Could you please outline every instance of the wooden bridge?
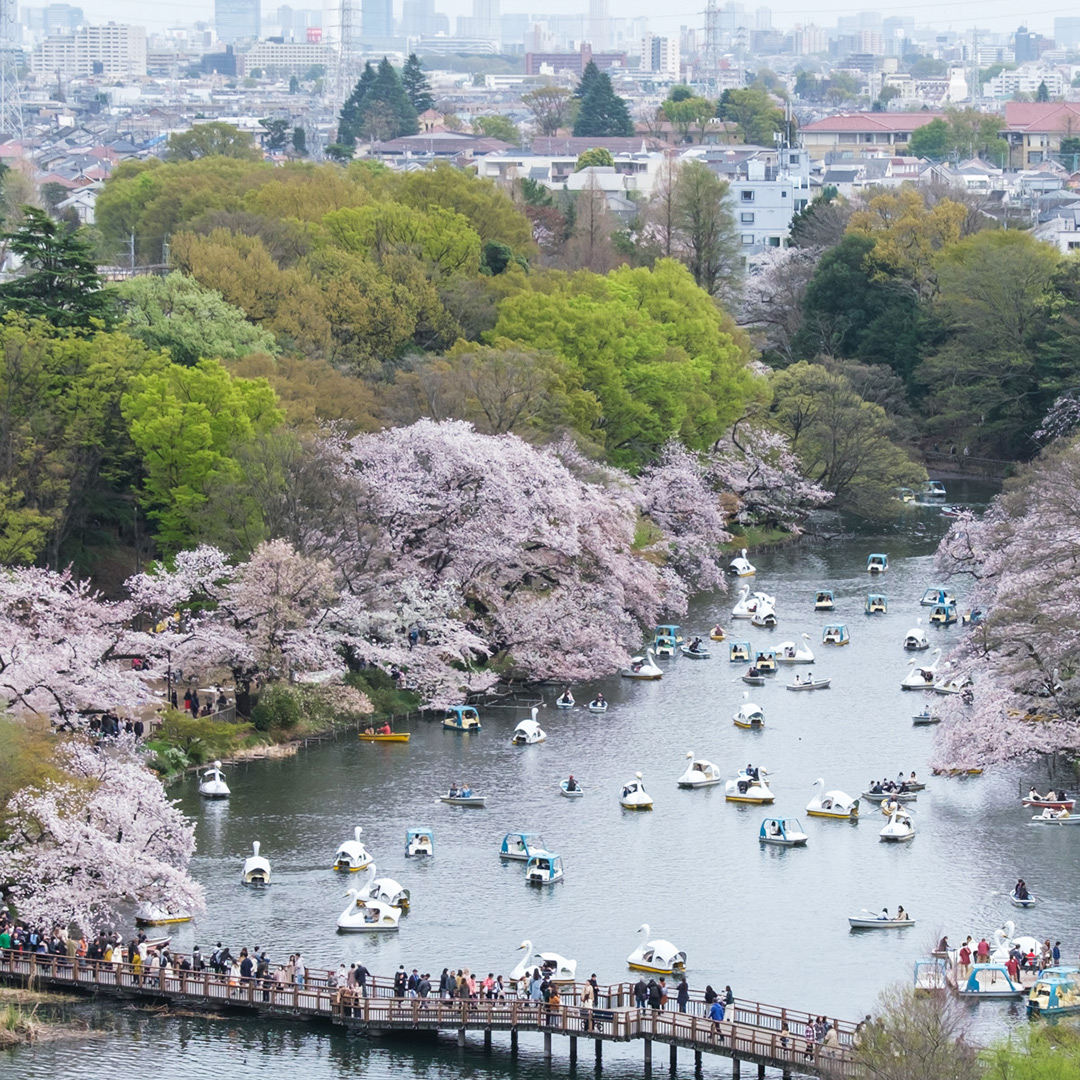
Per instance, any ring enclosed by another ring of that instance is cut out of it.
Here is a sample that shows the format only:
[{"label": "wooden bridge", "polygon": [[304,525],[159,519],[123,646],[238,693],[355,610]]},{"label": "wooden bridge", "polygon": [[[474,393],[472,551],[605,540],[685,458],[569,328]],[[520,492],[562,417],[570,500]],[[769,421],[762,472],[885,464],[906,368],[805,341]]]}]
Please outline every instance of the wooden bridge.
[{"label": "wooden bridge", "polygon": [[676,1068],[679,1048],[693,1052],[695,1069],[700,1068],[703,1052],[732,1059],[732,1080],[740,1078],[742,1062],[757,1066],[759,1080],[768,1068],[781,1070],[786,1080],[794,1073],[833,1077],[857,1076],[860,1072],[853,1057],[854,1023],[830,1019],[840,1041],[837,1048],[813,1045],[807,1050],[803,1029],[816,1018],[801,1012],[736,999],[720,1024],[708,1019],[701,995],[694,994],[685,1012],[635,1007],[632,983],[600,987],[595,1008],[581,1008],[582,984],[559,984],[561,1006],[553,1007],[521,998],[466,1000],[395,998],[389,980],[371,978],[365,995],[332,986],[332,972],[321,978],[309,969],[309,980],[304,986],[257,979],[235,980],[217,973],[171,970],[162,977],[128,965],[0,949],[0,980],[44,989],[73,990],[121,998],[163,1001],[187,1008],[228,1008],[262,1016],[328,1022],[364,1033],[456,1031],[459,1046],[465,1046],[467,1031],[483,1032],[485,1050],[490,1048],[493,1030],[510,1032],[512,1055],[517,1053],[519,1032],[542,1034],[545,1058],[552,1058],[552,1036],[568,1037],[570,1063],[577,1061],[579,1038],[593,1041],[597,1067],[601,1065],[604,1042],[643,1042],[645,1070],[652,1069],[653,1042],[668,1045],[671,1068]]}]

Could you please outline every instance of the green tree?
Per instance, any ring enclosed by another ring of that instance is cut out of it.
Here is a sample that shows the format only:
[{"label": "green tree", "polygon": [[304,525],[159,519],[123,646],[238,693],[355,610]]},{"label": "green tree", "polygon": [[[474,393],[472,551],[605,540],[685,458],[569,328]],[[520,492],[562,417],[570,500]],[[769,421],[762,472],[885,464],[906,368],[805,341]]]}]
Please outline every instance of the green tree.
[{"label": "green tree", "polygon": [[707,121],[715,115],[715,103],[704,97],[692,96],[677,101],[670,98],[665,101],[662,107],[664,115],[678,135],[680,142],[690,141],[689,130],[696,125],[703,130]]},{"label": "green tree", "polygon": [[773,425],[789,438],[807,477],[835,494],[835,505],[875,519],[889,512],[894,488],[913,485],[925,478],[925,469],[911,461],[906,452],[893,442],[898,428],[880,406],[863,400],[844,375],[832,373],[825,366],[801,362],[774,374],[771,380],[773,399],[769,412]]},{"label": "green tree", "polygon": [[277,352],[273,334],[248,322],[240,309],[224,301],[220,293],[202,286],[192,278],[173,272],[164,277],[141,276],[122,283],[116,291],[119,308],[124,318],[124,330],[150,347],[167,349],[175,363],[189,367],[204,358],[226,361],[240,358],[252,352]]},{"label": "green tree", "polygon": [[306,130],[300,126],[295,126],[292,132],[292,146],[295,154],[302,157],[307,155],[306,134]]},{"label": "green tree", "polygon": [[823,93],[822,82],[818,76],[810,72],[799,70],[796,76],[795,94],[798,98],[808,101],[820,101]]},{"label": "green tree", "polygon": [[289,81],[289,94],[294,95],[298,93],[300,88],[300,82],[296,75],[291,75]]},{"label": "green tree", "polygon": [[1046,1026],[1040,1025],[1015,1032],[1006,1039],[990,1047],[982,1056],[983,1070],[981,1080],[1057,1080],[1080,1072],[1080,1041],[1074,1028],[1066,1025]]},{"label": "green tree", "polygon": [[265,128],[267,133],[264,142],[265,148],[271,152],[283,151],[287,146],[289,135],[289,122],[287,118],[265,118],[258,121]]},{"label": "green tree", "polygon": [[[230,501],[220,499],[222,490],[241,486],[243,478],[237,454],[247,443],[277,427],[282,418],[273,392],[265,381],[235,379],[215,360],[203,360],[191,368],[173,364],[157,374],[134,377],[121,405],[132,439],[142,455],[145,478],[141,492],[150,517],[157,522],[157,540],[169,553],[202,541],[230,542],[230,546],[250,549],[263,535],[254,500],[238,496]],[[205,511],[212,498],[220,513],[214,518]]]},{"label": "green tree", "polygon": [[596,166],[603,166],[614,167],[615,162],[613,157],[608,149],[602,148],[592,148],[581,153],[576,161],[574,171],[579,172],[586,168]]},{"label": "green tree", "polygon": [[417,115],[434,108],[434,101],[429,81],[423,71],[422,65],[415,53],[410,53],[402,69],[401,77],[404,88],[410,102]]},{"label": "green tree", "polygon": [[1036,102],[1045,103],[1050,102],[1050,96],[1048,88],[1044,80],[1040,82],[1040,83],[1037,89],[1035,98]]},{"label": "green tree", "polygon": [[473,123],[473,128],[486,137],[497,139],[507,143],[512,146],[518,146],[521,142],[521,136],[516,124],[507,116],[497,115],[477,116]]},{"label": "green tree", "polygon": [[940,160],[948,156],[952,147],[949,126],[945,121],[939,117],[920,127],[912,133],[908,146],[910,154],[914,156]]},{"label": "green tree", "polygon": [[363,109],[369,93],[375,84],[377,75],[369,60],[365,66],[357,83],[343,105],[338,120],[338,127],[336,144],[350,149],[354,148],[358,137],[363,134]]},{"label": "green tree", "polygon": [[106,324],[112,321],[113,305],[111,293],[104,288],[88,242],[79,234],[72,235],[40,209],[26,205],[22,224],[15,232],[4,234],[11,251],[22,259],[21,275],[0,286],[0,311],[19,312],[34,318],[42,318],[56,327],[89,330],[94,324]]},{"label": "green tree", "polygon": [[520,348],[552,352],[567,360],[582,389],[594,395],[602,408],[595,420],[586,418],[571,425],[584,424],[612,462],[634,469],[652,458],[669,438],[677,437],[696,449],[710,445],[760,390],[747,365],[748,349],[733,322],[693,280],[684,266],[672,260],[659,260],[652,269],[621,267],[602,277],[582,272],[570,276],[549,274],[537,288],[504,299],[490,343],[502,349],[514,342]]},{"label": "green tree", "polygon": [[579,102],[583,101],[595,83],[599,78],[601,73],[595,62],[590,59],[585,66],[578,84],[574,90],[573,95]]},{"label": "green tree", "polygon": [[904,57],[904,61],[910,61],[909,71],[913,78],[918,79],[936,78],[945,75],[947,71],[947,65],[946,61],[927,56],[919,56],[911,57]]},{"label": "green tree", "polygon": [[522,95],[521,100],[523,105],[532,114],[540,135],[553,136],[569,122],[572,112],[573,95],[566,89],[553,85],[544,85],[536,88]]},{"label": "green tree", "polygon": [[188,131],[170,135],[167,142],[168,159],[172,161],[193,161],[201,158],[218,156],[250,161],[261,161],[262,153],[254,144],[252,136],[225,122],[214,121],[195,125]]},{"label": "green tree", "polygon": [[370,132],[380,125],[385,125],[385,132],[374,137],[389,139],[416,134],[418,130],[417,111],[410,100],[397,70],[385,56],[379,64],[375,79],[363,104],[364,126]]},{"label": "green tree", "polygon": [[757,145],[773,146],[773,134],[785,131],[785,119],[783,110],[778,107],[770,95],[763,89],[751,87],[739,90],[725,90],[717,106],[717,114],[721,119],[736,123],[744,142]]},{"label": "green tree", "polygon": [[733,296],[737,291],[741,270],[738,236],[729,204],[727,182],[719,178],[704,162],[690,161],[683,164],[678,173],[674,188],[674,215],[681,256],[699,286],[711,295]]},{"label": "green tree", "polygon": [[[599,72],[591,79],[581,103],[573,130],[574,137],[609,137],[633,135],[634,129],[626,101],[614,93],[610,78],[606,72]],[[586,80],[584,75],[581,85],[585,85]]]},{"label": "green tree", "polygon": [[63,184],[51,181],[41,184],[40,189],[41,197],[46,206],[53,214],[58,214],[58,205],[71,195],[71,191]]}]

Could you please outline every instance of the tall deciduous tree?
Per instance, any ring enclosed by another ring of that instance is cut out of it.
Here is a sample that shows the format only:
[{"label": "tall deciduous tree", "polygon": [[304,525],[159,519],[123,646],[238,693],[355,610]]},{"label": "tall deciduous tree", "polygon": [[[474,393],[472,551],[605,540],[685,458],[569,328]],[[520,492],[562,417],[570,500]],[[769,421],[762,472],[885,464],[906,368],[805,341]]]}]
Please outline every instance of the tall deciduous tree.
[{"label": "tall deciduous tree", "polygon": [[174,161],[187,161],[216,156],[256,161],[261,159],[262,153],[254,144],[251,134],[240,130],[233,125],[218,121],[195,125],[189,131],[171,134],[168,139],[168,157]]},{"label": "tall deciduous tree", "polygon": [[550,85],[538,87],[522,95],[521,100],[523,105],[532,115],[540,135],[550,136],[557,134],[559,130],[568,124],[571,118],[573,97],[570,91],[558,86]]},{"label": "tall deciduous tree", "polygon": [[751,87],[744,89],[731,89],[725,90],[717,106],[717,115],[722,119],[736,123],[745,143],[770,147],[774,145],[772,134],[785,131],[784,111],[777,106],[768,92],[762,88]]},{"label": "tall deciduous tree", "polygon": [[731,299],[738,291],[741,274],[741,260],[733,216],[729,206],[727,181],[721,180],[704,162],[690,161],[680,168],[675,186],[675,211],[680,243],[680,256],[689,268],[697,284],[709,294]]}]

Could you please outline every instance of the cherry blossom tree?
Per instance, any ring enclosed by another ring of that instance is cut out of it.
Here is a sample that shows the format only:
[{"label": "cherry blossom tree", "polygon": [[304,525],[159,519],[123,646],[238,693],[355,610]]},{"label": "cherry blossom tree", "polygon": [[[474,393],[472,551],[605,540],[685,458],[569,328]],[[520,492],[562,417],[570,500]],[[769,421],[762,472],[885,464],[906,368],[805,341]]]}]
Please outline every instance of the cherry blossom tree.
[{"label": "cherry blossom tree", "polygon": [[1080,602],[1080,441],[1054,443],[1013,481],[980,520],[969,514],[957,519],[937,550],[937,565],[948,575],[969,580],[971,606],[983,610],[984,617],[951,653],[948,661],[954,671],[968,673],[975,683],[970,707],[955,700],[939,733],[934,763],[940,767],[967,767],[1080,747],[1080,679],[1076,679],[1080,639],[1074,615]]},{"label": "cherry blossom tree", "polygon": [[172,911],[198,912],[205,907],[202,888],[190,879],[186,870],[195,848],[194,827],[169,801],[160,782],[141,764],[132,747],[121,742],[106,749],[76,738],[60,747],[56,757],[64,775],[37,788],[23,788],[12,797],[7,808],[7,834],[0,844],[0,879],[6,898],[15,904],[22,920],[45,928],[76,923],[86,932],[113,921],[117,901],[151,902]]},{"label": "cherry blossom tree", "polygon": [[132,669],[131,659],[145,655],[150,639],[131,630],[132,604],[105,602],[87,581],[77,581],[69,571],[58,573],[41,568],[0,568],[0,705],[17,713],[27,711],[50,718],[53,722],[71,722],[79,712],[139,706],[152,698],[140,673]]},{"label": "cherry blossom tree", "polygon": [[739,503],[735,516],[740,523],[780,527],[797,534],[801,531],[800,524],[809,512],[831,500],[833,494],[804,477],[800,462],[791,449],[789,441],[782,433],[749,422],[739,421],[713,447],[711,458],[711,480],[716,487],[735,496]]}]

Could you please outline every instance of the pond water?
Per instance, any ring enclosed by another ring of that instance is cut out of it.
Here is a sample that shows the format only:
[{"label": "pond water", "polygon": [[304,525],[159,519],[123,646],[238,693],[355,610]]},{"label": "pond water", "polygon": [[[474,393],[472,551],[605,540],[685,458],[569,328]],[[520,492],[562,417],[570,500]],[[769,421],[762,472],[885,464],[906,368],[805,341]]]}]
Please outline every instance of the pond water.
[{"label": "pond water", "polygon": [[[595,972],[605,984],[630,977],[625,964],[642,923],[688,952],[691,987],[730,985],[740,997],[853,1019],[867,1013],[883,986],[911,981],[912,965],[945,932],[954,943],[1015,919],[1018,931],[1061,941],[1070,961],[1080,945],[1078,830],[1030,827],[1017,799],[1020,781],[1047,779],[1032,765],[954,781],[924,776],[934,730],[911,724],[925,698],[899,689],[910,658],[901,645],[907,630],[928,613],[918,599],[936,581],[931,555],[947,523],[934,509],[910,509],[890,533],[756,552],[754,586],[776,595],[779,627],[771,632],[729,619],[735,593],[700,596],[682,622],[686,632],[705,634],[717,621],[758,647],[811,635],[816,676],[833,679],[827,691],[787,693],[790,668],[762,688],[746,688],[720,648],[709,661],[664,660],[665,677],[654,684],[615,679],[572,688],[580,704],[602,689],[612,705],[605,716],[552,707],[560,687],[547,688],[540,719],[549,739],[531,748],[510,746],[510,734],[527,707],[483,710],[483,732],[466,737],[415,719],[409,745],[367,745],[350,736],[310,747],[295,757],[232,767],[228,802],[205,803],[190,778],[174,788],[182,806],[198,823],[194,876],[206,885],[209,911],[174,935],[177,948],[263,945],[276,961],[299,949],[315,968],[359,961],[389,977],[400,963],[438,974],[445,965],[508,974],[523,942],[576,959],[579,978]],[[515,1064],[497,1038],[493,1055],[458,1051],[449,1037],[417,1044],[363,1039],[285,1024],[269,1030],[249,1020],[157,1019],[127,1011],[115,1014],[107,1054],[116,1071],[149,1067],[166,1078],[210,1070],[222,1077],[238,1076],[257,1064],[262,1075],[320,1077],[355,1071],[369,1077],[529,1076],[549,1071],[527,1036]],[[359,823],[380,870],[411,890],[413,906],[396,935],[339,935],[334,931],[348,882],[330,869],[336,847]],[[857,796],[871,780],[914,770],[930,783],[915,805],[916,839],[895,847],[877,839],[884,820],[865,800],[859,824],[805,817],[816,778]],[[690,750],[717,763],[727,777],[749,762],[768,768],[776,798],[774,810],[725,803],[723,787],[683,791],[675,785]],[[99,1037],[23,1050],[5,1059],[26,1079],[100,1075]],[[565,861],[566,880],[545,891],[525,886],[522,864],[499,861],[499,842],[509,830],[537,831]],[[869,934],[849,932],[847,916],[901,903],[918,922],[912,929]],[[759,846],[760,821],[771,814],[799,817],[810,839],[805,850]],[[975,1008],[975,1035],[987,1041],[1020,1019],[1019,1007],[985,1001]],[[242,862],[256,838],[273,865],[274,885],[258,892],[239,885]],[[652,813],[632,814],[619,808],[619,788],[639,770],[656,805]],[[488,796],[486,809],[462,810],[435,801],[455,779]],[[405,832],[412,826],[433,827],[437,853],[431,861],[404,858]],[[640,1076],[640,1050],[612,1047],[604,1054],[606,1076]],[[731,723],[746,690],[766,713],[764,730],[744,732]],[[1045,901],[1029,913],[1012,908],[1007,894],[1018,875]],[[820,645],[825,621],[846,622],[852,642],[842,649]],[[820,586],[834,590],[837,610],[829,617],[813,611],[813,595]],[[557,784],[572,771],[587,792],[580,801],[560,798]],[[882,579],[864,571],[870,551],[888,551],[891,566]],[[862,604],[870,591],[888,595],[888,614],[867,617]],[[950,497],[970,502],[987,497],[986,489],[950,482]],[[933,646],[946,650],[965,630],[928,628]],[[717,1076],[731,1065],[706,1061],[705,1071]],[[565,1070],[565,1050],[556,1046],[556,1071]]]}]

